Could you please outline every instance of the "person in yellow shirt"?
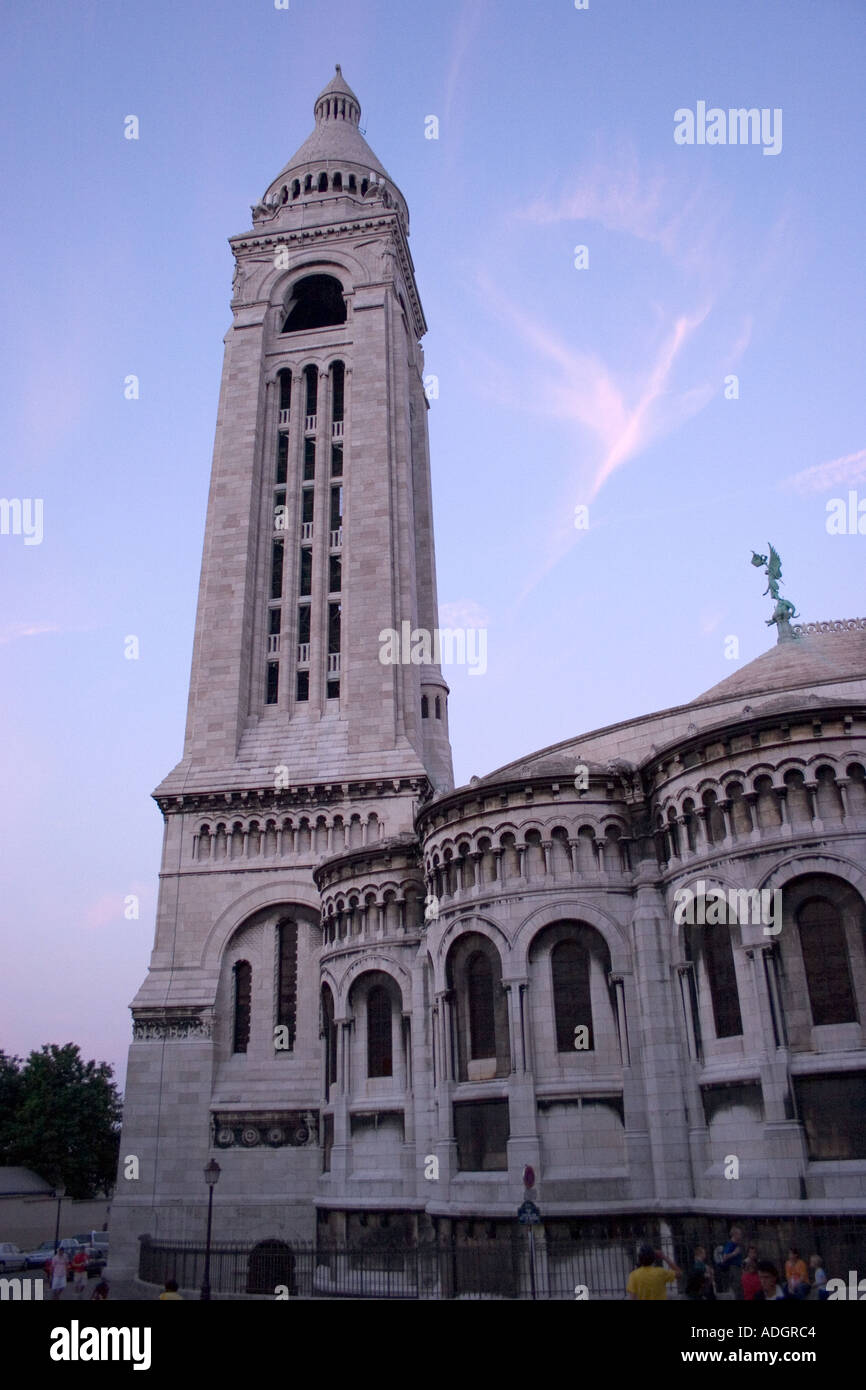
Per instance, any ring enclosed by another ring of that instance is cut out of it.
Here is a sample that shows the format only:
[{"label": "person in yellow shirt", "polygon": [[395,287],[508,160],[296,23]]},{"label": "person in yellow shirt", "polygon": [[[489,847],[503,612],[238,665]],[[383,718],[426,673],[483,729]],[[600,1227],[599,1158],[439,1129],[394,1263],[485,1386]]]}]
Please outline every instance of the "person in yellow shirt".
[{"label": "person in yellow shirt", "polygon": [[176,1281],[172,1279],[165,1280],[164,1290],[159,1296],[159,1301],[183,1301],[183,1297],[178,1291],[178,1285]]},{"label": "person in yellow shirt", "polygon": [[[638,1266],[630,1274],[627,1283],[627,1295],[629,1299],[641,1301],[662,1301],[666,1299],[668,1284],[673,1283],[682,1271],[660,1251],[654,1250],[651,1246],[643,1245],[638,1252]],[[667,1268],[662,1268],[655,1265],[657,1260],[663,1261]]]}]

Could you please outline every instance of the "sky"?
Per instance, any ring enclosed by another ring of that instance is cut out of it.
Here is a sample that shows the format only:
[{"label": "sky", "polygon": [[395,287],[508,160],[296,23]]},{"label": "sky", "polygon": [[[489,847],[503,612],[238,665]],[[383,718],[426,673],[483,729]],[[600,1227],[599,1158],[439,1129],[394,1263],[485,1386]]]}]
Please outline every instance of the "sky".
[{"label": "sky", "polygon": [[[227,238],[251,227],[250,210],[313,127],[312,103],[339,63],[361,102],[366,138],[410,204],[412,252],[427,322],[426,369],[439,383],[429,411],[441,625],[487,629],[487,673],[447,668],[456,782],[596,727],[691,700],[773,645],[764,577],[748,561],[772,542],[783,558],[783,591],[806,621],[866,615],[866,422],[864,418],[864,141],[862,107],[866,12],[861,0],[729,0],[723,5],[681,0],[532,0],[288,0],[244,0],[27,3],[3,14],[0,68],[4,292],[1,497],[25,503],[21,525],[0,513],[0,717],[2,721],[0,1050],[17,1054],[70,1039],[124,1077],[130,1002],[145,974],[151,949],[163,821],[149,794],[180,757],[207,492],[233,268]],[[697,143],[698,112],[767,111],[762,143]],[[125,139],[128,115],[138,117],[138,140]],[[124,917],[130,894],[140,899],[138,919]]]}]

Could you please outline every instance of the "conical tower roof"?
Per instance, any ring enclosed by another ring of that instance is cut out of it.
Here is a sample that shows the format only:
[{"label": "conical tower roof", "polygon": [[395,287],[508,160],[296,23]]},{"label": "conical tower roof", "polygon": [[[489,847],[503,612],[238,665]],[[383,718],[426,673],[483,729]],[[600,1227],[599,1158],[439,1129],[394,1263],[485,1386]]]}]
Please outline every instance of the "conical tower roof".
[{"label": "conical tower roof", "polygon": [[315,128],[276,178],[282,179],[306,166],[332,162],[351,163],[389,179],[390,177],[367,143],[359,129],[361,110],[360,102],[343,77],[341,69],[337,64],[334,76],[318,95],[314,104]]}]

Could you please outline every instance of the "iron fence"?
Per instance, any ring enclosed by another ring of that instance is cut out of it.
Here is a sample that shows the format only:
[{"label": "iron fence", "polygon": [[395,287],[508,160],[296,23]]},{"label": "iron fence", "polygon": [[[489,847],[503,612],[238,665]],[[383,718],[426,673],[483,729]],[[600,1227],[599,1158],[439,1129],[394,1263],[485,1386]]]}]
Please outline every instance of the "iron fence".
[{"label": "iron fence", "polygon": [[[438,1237],[415,1245],[381,1241],[355,1246],[292,1241],[220,1242],[211,1245],[210,1282],[212,1291],[229,1297],[419,1299],[622,1299],[641,1244],[659,1249],[682,1270],[675,1289],[682,1297],[697,1247],[704,1247],[708,1261],[728,1237],[731,1218],[688,1217],[553,1223],[535,1228],[531,1247],[527,1228],[514,1225],[495,1239],[463,1234],[459,1239]],[[789,1248],[796,1247],[806,1262],[812,1253],[821,1254],[828,1276],[847,1278],[850,1270],[866,1272],[866,1222],[861,1218],[763,1218],[742,1219],[743,1246],[755,1245],[760,1259],[771,1259],[782,1272]],[[141,1238],[139,1277],[158,1286],[173,1278],[182,1289],[200,1288],[204,1278],[205,1242]],[[717,1276],[718,1293],[733,1297],[736,1289]]]}]

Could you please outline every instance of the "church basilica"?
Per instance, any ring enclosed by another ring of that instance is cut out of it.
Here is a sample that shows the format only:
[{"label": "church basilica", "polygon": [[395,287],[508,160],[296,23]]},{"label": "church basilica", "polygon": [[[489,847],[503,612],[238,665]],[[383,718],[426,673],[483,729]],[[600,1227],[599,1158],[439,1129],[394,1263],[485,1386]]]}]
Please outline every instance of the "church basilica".
[{"label": "church basilica", "polygon": [[[111,1214],[112,1270],[137,1271],[141,1233],[162,1242],[202,1240],[207,1210],[206,1164],[219,1163],[213,1231],[220,1240],[358,1244],[383,1228],[412,1244],[440,1236],[509,1239],[528,1188],[549,1242],[605,1219],[821,1220],[866,1210],[866,620],[781,624],[771,649],[696,699],[539,750],[455,790],[448,732],[448,687],[437,664],[380,661],[381,632],[437,628],[437,601],[422,340],[426,327],[408,244],[409,214],[403,195],[360,134],[360,104],[338,70],[315,102],[315,129],[253,208],[252,229],[230,239],[236,267],[217,421],[183,758],[154,793],[165,820],[156,935],[148,976],[135,999],[119,1177]],[[138,1157],[138,1179],[124,1177],[127,1156]]]}]

